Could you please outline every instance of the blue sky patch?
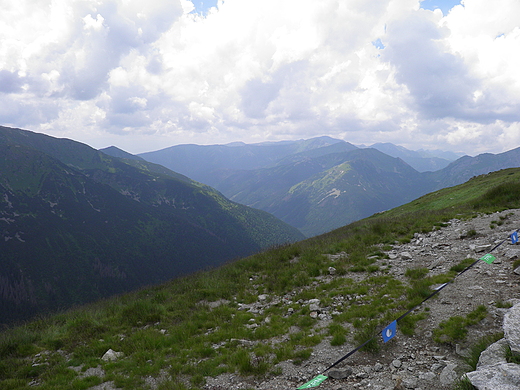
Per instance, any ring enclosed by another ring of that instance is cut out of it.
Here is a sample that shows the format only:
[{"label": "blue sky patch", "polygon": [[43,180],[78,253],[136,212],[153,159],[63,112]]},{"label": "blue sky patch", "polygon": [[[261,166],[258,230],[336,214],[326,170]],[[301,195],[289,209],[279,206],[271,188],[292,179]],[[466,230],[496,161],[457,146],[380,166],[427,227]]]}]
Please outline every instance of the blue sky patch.
[{"label": "blue sky patch", "polygon": [[217,6],[217,0],[191,0],[195,7],[195,9],[191,12],[193,13],[197,13],[203,15],[207,15],[209,9]]},{"label": "blue sky patch", "polygon": [[384,49],[385,47],[385,46],[382,42],[380,38],[377,39],[373,41],[372,40],[372,44],[377,48],[380,49]]},{"label": "blue sky patch", "polygon": [[440,9],[443,13],[443,15],[447,15],[450,9],[454,7],[455,6],[460,4],[460,0],[423,0],[421,3],[421,8],[425,9],[430,10]]}]

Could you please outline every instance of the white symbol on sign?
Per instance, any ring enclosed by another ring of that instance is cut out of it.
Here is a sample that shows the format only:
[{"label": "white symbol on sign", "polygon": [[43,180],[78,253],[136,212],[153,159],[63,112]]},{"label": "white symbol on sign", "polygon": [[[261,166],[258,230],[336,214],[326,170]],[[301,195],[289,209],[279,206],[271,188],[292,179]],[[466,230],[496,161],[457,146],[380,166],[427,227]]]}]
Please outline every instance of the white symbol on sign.
[{"label": "white symbol on sign", "polygon": [[386,337],[388,338],[392,336],[392,331],[391,329],[387,329],[386,332]]}]

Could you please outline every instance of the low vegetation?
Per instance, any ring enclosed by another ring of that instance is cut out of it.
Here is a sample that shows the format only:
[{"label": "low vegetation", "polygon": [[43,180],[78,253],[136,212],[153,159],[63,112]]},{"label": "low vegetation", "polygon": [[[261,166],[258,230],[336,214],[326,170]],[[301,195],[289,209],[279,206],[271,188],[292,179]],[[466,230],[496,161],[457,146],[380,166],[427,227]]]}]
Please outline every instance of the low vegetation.
[{"label": "low vegetation", "polygon": [[[507,180],[520,180],[520,170],[505,170],[484,178],[478,177],[463,185],[434,193],[406,205],[352,224],[324,235],[290,245],[278,247],[218,268],[51,316],[39,318],[0,333],[0,389],[28,389],[37,384],[39,389],[87,389],[104,381],[113,381],[115,386],[124,389],[146,388],[146,377],[163,378],[159,389],[201,389],[206,378],[227,372],[259,376],[280,374],[275,364],[289,359],[298,364],[310,358],[313,346],[325,341],[333,345],[366,341],[386,324],[414,307],[432,292],[431,286],[447,282],[468,265],[467,259],[444,275],[430,276],[425,268],[408,269],[404,283],[396,280],[382,264],[387,251],[397,242],[409,242],[416,232],[426,233],[454,218],[471,218],[479,213],[497,211],[509,207],[520,207],[520,186],[507,185]],[[449,319],[436,330],[435,337],[440,342],[454,342],[464,337],[468,326],[478,322],[486,313],[485,307],[479,307],[465,317]],[[329,326],[318,331],[314,326],[318,320],[311,318],[309,306],[301,303],[316,298],[336,312]],[[413,336],[415,324],[428,316],[428,310],[416,310],[400,322],[400,332]],[[258,301],[260,295],[269,303],[264,309],[247,311],[242,308]],[[114,361],[102,361],[101,357],[109,349],[123,353],[122,357]],[[341,276],[328,283],[314,283],[329,273],[330,266]],[[375,341],[365,347],[374,352],[381,346]],[[93,369],[103,370],[103,380],[91,373]],[[359,272],[367,273],[361,281],[355,279]]]}]

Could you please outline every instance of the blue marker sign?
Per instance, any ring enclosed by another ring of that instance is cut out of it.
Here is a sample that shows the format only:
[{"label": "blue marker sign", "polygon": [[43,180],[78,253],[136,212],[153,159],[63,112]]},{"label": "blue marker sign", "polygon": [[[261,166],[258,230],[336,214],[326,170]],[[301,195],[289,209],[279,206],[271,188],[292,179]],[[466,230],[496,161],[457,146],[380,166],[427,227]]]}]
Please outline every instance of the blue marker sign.
[{"label": "blue marker sign", "polygon": [[387,342],[395,336],[397,324],[396,320],[394,320],[394,321],[387,326],[387,327],[382,330],[382,334],[383,340],[385,343]]}]

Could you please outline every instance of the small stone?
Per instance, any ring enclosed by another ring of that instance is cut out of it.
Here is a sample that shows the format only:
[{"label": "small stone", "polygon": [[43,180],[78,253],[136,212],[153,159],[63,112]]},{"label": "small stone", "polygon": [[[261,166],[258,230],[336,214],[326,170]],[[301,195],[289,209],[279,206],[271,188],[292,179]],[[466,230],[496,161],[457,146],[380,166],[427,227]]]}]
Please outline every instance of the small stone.
[{"label": "small stone", "polygon": [[258,300],[261,301],[265,301],[267,299],[268,295],[266,294],[262,294],[258,296]]},{"label": "small stone", "polygon": [[109,349],[102,357],[101,359],[104,361],[114,361],[123,356],[124,356],[123,352],[118,352],[114,351],[111,349]]},{"label": "small stone", "polygon": [[402,252],[400,255],[402,260],[408,260],[412,259],[412,255],[408,252]]},{"label": "small stone", "polygon": [[409,377],[411,378],[405,378],[402,382],[402,384],[405,388],[410,389],[416,389],[417,385],[417,379],[415,378]]},{"label": "small stone", "polygon": [[356,374],[356,378],[363,379],[365,379],[369,377],[369,374],[365,372],[360,372]]},{"label": "small stone", "polygon": [[437,364],[433,364],[430,369],[433,372],[439,371],[443,366],[444,365],[440,364],[436,363]]},{"label": "small stone", "polygon": [[487,245],[479,245],[475,247],[475,252],[479,253],[480,252],[489,251],[487,250],[491,249],[491,245],[489,244],[485,244]]},{"label": "small stone", "polygon": [[332,267],[330,267],[328,268],[329,274],[330,275],[335,275],[336,273],[336,268]]},{"label": "small stone", "polygon": [[402,362],[400,360],[396,359],[392,361],[392,366],[396,368],[400,368],[402,364]]},{"label": "small stone", "polygon": [[344,379],[351,375],[352,373],[352,369],[349,367],[345,368],[347,369],[341,370],[332,370],[327,373],[327,376],[333,379]]},{"label": "small stone", "polygon": [[440,375],[440,380],[441,384],[445,385],[450,385],[454,383],[458,378],[458,374],[455,372],[456,364],[448,364],[442,371]]},{"label": "small stone", "polygon": [[422,373],[419,375],[419,379],[424,380],[431,381],[435,380],[437,376],[436,375],[434,372],[424,372],[426,373]]}]

